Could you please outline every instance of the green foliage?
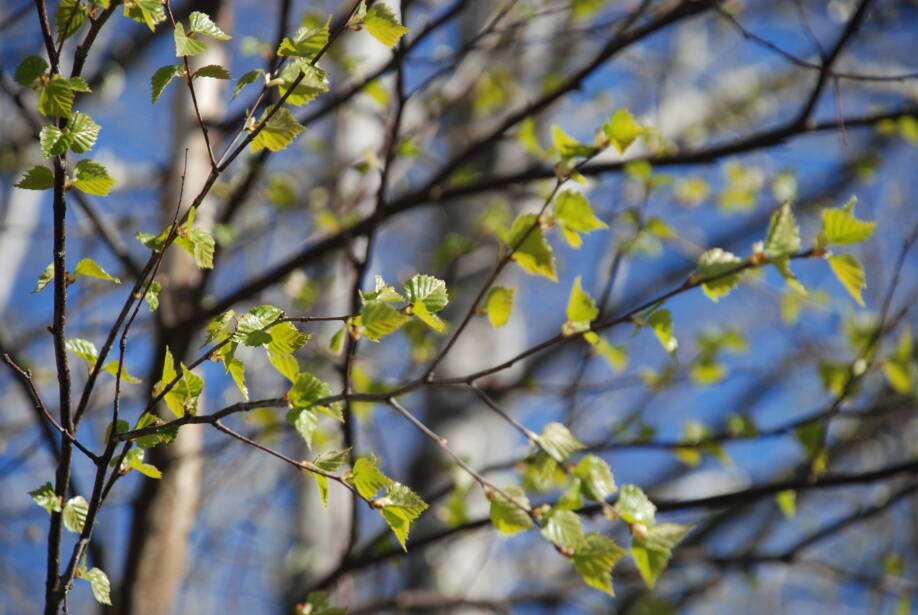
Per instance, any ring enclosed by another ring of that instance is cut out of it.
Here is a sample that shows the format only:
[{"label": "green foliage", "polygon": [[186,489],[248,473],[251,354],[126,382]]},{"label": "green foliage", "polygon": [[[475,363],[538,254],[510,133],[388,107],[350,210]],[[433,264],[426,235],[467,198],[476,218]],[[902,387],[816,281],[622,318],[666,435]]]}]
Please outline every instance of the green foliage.
[{"label": "green foliage", "polygon": [[601,129],[605,137],[615,148],[622,155],[638,137],[646,133],[647,129],[639,125],[635,120],[631,113],[626,109],[619,109],[614,113],[612,117],[603,124]]},{"label": "green foliage", "polygon": [[308,61],[313,59],[328,43],[329,37],[329,28],[331,21],[331,16],[321,26],[313,27],[306,25],[298,29],[293,38],[285,37],[277,49],[277,55],[289,57],[301,57]]},{"label": "green foliage", "polygon": [[40,56],[36,55],[32,55],[27,57],[20,63],[15,72],[14,77],[15,81],[21,85],[29,88],[40,77],[45,74],[50,65]]},{"label": "green foliage", "polygon": [[872,235],[877,222],[870,222],[862,221],[856,218],[853,211],[858,199],[853,195],[845,206],[838,208],[826,208],[822,210],[822,227],[817,241],[826,244],[848,245],[864,241]]},{"label": "green foliage", "polygon": [[586,145],[581,143],[569,135],[557,125],[552,126],[552,133],[554,148],[563,161],[569,161],[578,157],[586,157],[591,156],[597,152],[597,148],[592,146]]},{"label": "green foliage", "polygon": [[614,493],[617,489],[611,470],[606,461],[595,455],[589,454],[582,458],[574,468],[573,474],[580,482],[581,493],[590,500],[601,502]]},{"label": "green foliage", "polygon": [[[346,449],[339,451],[326,451],[318,455],[313,461],[308,464],[308,467],[313,467],[323,472],[331,473],[336,471],[348,462],[350,455],[350,449]],[[324,507],[328,507],[327,495],[328,493],[328,477],[315,473],[313,475],[315,479],[320,493],[320,497]]]},{"label": "green foliage", "polygon": [[43,157],[47,158],[63,154],[69,149],[77,153],[84,153],[92,148],[97,138],[100,128],[88,115],[76,111],[68,118],[67,125],[63,130],[54,125],[47,125],[42,128],[40,134],[40,144]]},{"label": "green foliage", "polygon": [[207,50],[207,45],[202,41],[193,38],[195,32],[190,32],[186,34],[183,24],[179,22],[175,24],[174,31],[174,40],[177,57],[192,56],[200,54]]},{"label": "green foliage", "polygon": [[207,78],[211,78],[225,80],[233,79],[227,69],[219,65],[208,65],[197,69],[194,73],[194,78],[202,77]]},{"label": "green foliage", "polygon": [[50,482],[46,482],[45,484],[29,493],[35,503],[46,510],[49,514],[55,512],[62,512],[62,507],[61,502],[55,493],[53,488]]},{"label": "green foliage", "polygon": [[44,84],[39,93],[38,106],[39,111],[43,116],[62,117],[66,118],[70,116],[75,96],[75,91],[88,91],[88,87],[84,90],[83,86],[85,82],[78,78],[74,81],[66,79],[59,75],[55,74]]},{"label": "green foliage", "polygon": [[[380,471],[375,456],[365,456],[359,458],[354,464],[348,480],[357,490],[361,497],[370,501],[372,507],[377,509],[395,535],[403,549],[407,550],[406,543],[411,524],[428,506],[416,493],[406,486],[391,479]],[[381,489],[383,492],[379,497],[375,497]]]},{"label": "green foliage", "polygon": [[82,533],[88,512],[89,505],[83,496],[75,496],[67,501],[63,508],[62,515],[63,524],[67,530],[76,533]]},{"label": "green foliage", "polygon": [[156,70],[151,78],[151,101],[155,103],[162,94],[165,89],[174,78],[182,73],[184,69],[180,66],[176,65],[165,65]]},{"label": "green foliage", "polygon": [[743,264],[743,260],[731,253],[718,248],[714,248],[704,252],[699,258],[697,274],[701,280],[706,280],[702,286],[704,292],[712,301],[717,302],[721,297],[726,295],[739,283],[740,273],[728,273],[739,269]]},{"label": "green foliage", "polygon": [[775,497],[777,503],[781,511],[786,518],[791,518],[795,516],[796,512],[796,491],[788,488],[777,493]]},{"label": "green foliage", "polygon": [[404,290],[407,299],[411,304],[411,311],[430,327],[439,332],[445,329],[445,323],[434,314],[447,306],[448,302],[448,295],[445,282],[429,275],[418,274],[412,277],[405,285]]},{"label": "green foliage", "polygon": [[391,9],[384,2],[380,1],[374,4],[369,10],[363,9],[366,11],[362,18],[362,24],[372,36],[387,47],[394,47],[402,36],[410,30],[400,23]]},{"label": "green foliage", "polygon": [[54,16],[58,42],[65,40],[74,34],[82,24],[88,13],[87,7],[79,0],[61,0],[55,10]]},{"label": "green foliage", "polygon": [[189,36],[196,34],[201,34],[219,40],[230,40],[232,37],[217,26],[207,14],[197,11],[192,11],[189,16]]},{"label": "green foliage", "polygon": [[898,394],[909,395],[915,392],[916,368],[913,351],[913,345],[911,329],[907,327],[902,330],[897,348],[882,362],[883,372],[888,383]]},{"label": "green foliage", "polygon": [[499,286],[494,286],[490,290],[485,301],[484,309],[492,325],[497,328],[501,327],[507,323],[512,313],[515,288],[511,288]]},{"label": "green foliage", "polygon": [[179,366],[180,372],[176,371],[175,362],[171,352],[167,346],[165,356],[161,379],[154,387],[153,392],[156,397],[173,381],[177,379],[176,384],[165,394],[163,398],[167,406],[174,415],[179,418],[187,414],[196,415],[199,399],[204,387],[204,379],[190,371],[181,362]]},{"label": "green foliage", "polygon": [[74,277],[87,276],[114,282],[116,285],[121,283],[120,279],[112,276],[93,260],[89,258],[84,258],[78,262],[74,270]]},{"label": "green foliage", "polygon": [[596,217],[591,205],[587,199],[582,194],[567,190],[560,193],[555,200],[554,209],[554,215],[561,226],[562,235],[571,247],[578,248],[582,245],[581,233],[587,233],[600,229],[608,229],[608,225]]},{"label": "green foliage", "polygon": [[286,397],[291,409],[287,414],[287,420],[302,435],[308,446],[312,446],[313,435],[318,426],[318,416],[315,412],[321,412],[343,422],[343,415],[339,404],[319,405],[315,403],[319,400],[330,396],[331,392],[327,384],[309,373],[300,372],[288,391]]},{"label": "green foliage", "polygon": [[529,508],[529,501],[524,491],[518,487],[509,486],[502,489],[506,496],[495,490],[489,490],[486,494],[490,500],[490,518],[492,523],[497,530],[506,534],[512,534],[529,529],[533,526],[533,521],[528,512],[522,507]]},{"label": "green foliage", "polygon": [[260,77],[264,76],[265,72],[263,69],[255,69],[245,73],[238,79],[233,91],[232,99],[234,99],[245,86],[254,82]]},{"label": "green foliage", "polygon": [[556,264],[552,249],[546,241],[542,227],[536,214],[522,214],[514,221],[510,230],[507,242],[511,248],[516,247],[511,257],[527,272],[547,277],[553,281],[557,281]]},{"label": "green foliage", "polygon": [[394,332],[411,318],[382,301],[368,301],[363,305],[359,319],[359,323],[363,326],[364,335],[373,342],[378,342],[381,338]]},{"label": "green foliage", "polygon": [[748,211],[753,209],[764,181],[761,171],[754,167],[747,167],[736,161],[729,161],[724,168],[727,184],[720,197],[719,204],[726,211]]},{"label": "green foliage", "polygon": [[[307,104],[324,92],[328,91],[328,77],[326,72],[312,65],[300,58],[294,58],[289,62],[285,64],[277,80],[271,82],[279,81],[278,90],[283,97],[288,91],[293,89],[286,100],[289,104],[297,106]],[[299,79],[296,86],[292,85]],[[302,73],[303,77],[299,78]]]},{"label": "green foliage", "polygon": [[538,442],[541,448],[559,463],[564,463],[569,457],[573,453],[586,447],[585,445],[576,438],[565,425],[557,422],[552,422],[545,426],[538,438]]},{"label": "green foliage", "polygon": [[36,190],[47,190],[53,188],[54,182],[54,174],[48,167],[42,166],[35,166],[28,170],[21,180],[13,186],[23,189]]},{"label": "green foliage", "polygon": [[566,315],[567,319],[562,327],[562,332],[566,335],[571,335],[588,330],[591,322],[597,318],[599,314],[599,310],[594,301],[582,288],[581,283],[581,276],[577,276],[571,289],[566,310]]},{"label": "green foliage", "polygon": [[559,547],[566,547],[573,548],[581,542],[583,535],[582,524],[578,515],[571,510],[557,509],[552,511],[544,518],[540,533],[549,541]]},{"label": "green foliage", "polygon": [[146,24],[151,32],[155,31],[156,25],[166,19],[165,11],[161,0],[135,0],[132,2],[124,4],[124,15],[136,21]]},{"label": "green foliage", "polygon": [[672,551],[691,529],[690,527],[672,523],[666,523],[647,528],[643,535],[637,533],[632,540],[631,553],[639,572],[647,585],[651,590],[655,585],[657,580],[667,566],[671,557]]},{"label": "green foliage", "polygon": [[612,581],[612,570],[615,564],[625,555],[625,551],[610,538],[598,533],[590,533],[583,536],[574,551],[572,558],[575,570],[587,584],[608,594],[614,596]]},{"label": "green foliage", "polygon": [[145,452],[143,448],[132,448],[127,453],[121,465],[121,474],[126,473],[133,469],[141,473],[150,478],[159,479],[162,477],[161,471],[151,464],[144,463]]},{"label": "green foliage", "polygon": [[647,526],[653,526],[656,508],[643,491],[638,486],[631,484],[626,484],[621,487],[616,505],[616,510],[623,520],[629,523],[640,524]]},{"label": "green foliage", "polygon": [[801,244],[799,228],[795,219],[789,202],[785,202],[772,215],[764,246],[766,256],[772,258],[786,256],[799,250]]},{"label": "green foliage", "polygon": [[106,196],[117,181],[110,177],[106,168],[102,165],[98,163],[87,159],[82,159],[75,165],[73,185],[78,189],[87,194],[98,196]]},{"label": "green foliage", "polygon": [[866,277],[863,268],[858,259],[851,255],[843,254],[828,257],[830,268],[852,298],[862,307],[865,305],[863,300],[861,290],[867,286],[866,281]]},{"label": "green foliage", "polygon": [[331,607],[329,600],[328,593],[324,591],[313,591],[308,594],[306,602],[296,606],[294,615],[347,615],[347,609],[343,608]]},{"label": "green foliage", "polygon": [[[266,148],[272,151],[278,151],[286,148],[306,128],[297,121],[289,110],[283,107],[277,110],[251,142],[251,151],[254,153]],[[266,112],[261,121],[267,116]]]},{"label": "green foliage", "polygon": [[825,443],[825,427],[818,421],[812,421],[802,424],[795,430],[795,434],[807,457],[810,461],[813,474],[817,476],[822,475],[825,471],[828,459],[828,453]]},{"label": "green foliage", "polygon": [[673,332],[673,324],[671,314],[668,309],[657,309],[652,312],[646,320],[646,324],[650,326],[659,342],[665,351],[671,354],[675,353],[678,347],[678,341]]},{"label": "green foliage", "polygon": [[101,604],[111,606],[110,589],[110,582],[104,571],[96,567],[86,570],[84,566],[80,566],[77,570],[75,576],[76,578],[85,580],[89,582],[92,594],[95,600]]}]

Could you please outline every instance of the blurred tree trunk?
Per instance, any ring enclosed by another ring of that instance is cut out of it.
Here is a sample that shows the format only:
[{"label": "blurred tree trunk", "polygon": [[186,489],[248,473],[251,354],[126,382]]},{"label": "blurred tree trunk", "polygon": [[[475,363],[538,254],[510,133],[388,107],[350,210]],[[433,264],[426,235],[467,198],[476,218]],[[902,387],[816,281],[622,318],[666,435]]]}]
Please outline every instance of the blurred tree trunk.
[{"label": "blurred tree trunk", "polygon": [[[164,615],[171,612],[185,575],[185,564],[188,557],[188,539],[195,520],[202,475],[201,452],[204,426],[185,426],[171,445],[149,450],[150,461],[164,472],[161,480],[144,480],[133,504],[134,515],[130,542],[121,589],[120,612],[126,615]],[[171,146],[170,161],[161,195],[160,212],[162,229],[172,224],[184,182],[181,206],[183,213],[210,173],[210,159],[184,80],[174,92],[173,107],[175,132]],[[202,274],[186,251],[175,249],[167,252],[156,278],[162,287],[155,342],[155,355],[149,382],[159,380],[167,346],[176,361],[188,361],[195,350],[188,332],[174,329],[176,324],[187,320],[198,307],[194,293]],[[201,114],[208,122],[217,120],[223,109],[224,82],[214,79],[200,79],[193,82]],[[209,41],[209,50],[193,59],[193,66],[228,65],[228,53],[218,41]],[[207,6],[196,7],[212,16],[217,23],[230,24],[230,11],[218,0]],[[213,224],[213,207],[206,199],[196,214],[195,225],[210,229]],[[211,143],[216,147],[220,137],[211,129]],[[164,418],[171,418],[167,410],[160,408]]]}]

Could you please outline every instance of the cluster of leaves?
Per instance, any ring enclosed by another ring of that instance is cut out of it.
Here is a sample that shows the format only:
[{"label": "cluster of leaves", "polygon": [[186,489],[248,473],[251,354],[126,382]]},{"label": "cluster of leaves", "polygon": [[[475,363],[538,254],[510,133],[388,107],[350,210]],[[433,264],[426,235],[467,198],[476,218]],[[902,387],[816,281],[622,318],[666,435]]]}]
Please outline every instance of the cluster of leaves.
[{"label": "cluster of leaves", "polygon": [[[610,467],[601,457],[587,453],[575,463],[570,462],[571,455],[587,447],[561,423],[549,423],[535,439],[539,451],[524,464],[524,485],[488,490],[491,522],[497,530],[506,534],[513,534],[538,527],[541,536],[553,544],[558,552],[571,560],[575,570],[588,585],[614,596],[611,570],[627,552],[610,537],[598,532],[584,532],[582,518],[577,512],[587,500],[599,503],[606,517],[626,523],[632,534],[631,555],[648,586],[652,587],[668,563],[672,550],[691,528],[674,524],[655,524],[655,507],[639,487],[632,485],[617,487]],[[531,507],[525,488],[538,492],[560,490],[561,494],[554,503]],[[618,497],[614,504],[607,502],[617,491]]]}]

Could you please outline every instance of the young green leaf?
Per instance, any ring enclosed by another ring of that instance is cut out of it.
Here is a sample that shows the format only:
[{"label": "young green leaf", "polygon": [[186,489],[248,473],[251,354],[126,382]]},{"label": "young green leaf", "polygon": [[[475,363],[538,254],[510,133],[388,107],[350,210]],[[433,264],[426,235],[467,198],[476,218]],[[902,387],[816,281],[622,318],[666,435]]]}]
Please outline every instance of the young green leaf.
[{"label": "young green leaf", "polygon": [[297,329],[293,323],[286,321],[275,324],[268,330],[272,340],[267,346],[268,351],[275,354],[291,354],[297,351],[305,345],[312,337],[310,334],[303,334]]},{"label": "young green leaf", "polygon": [[314,27],[304,26],[298,29],[293,38],[285,37],[277,49],[277,55],[289,57],[301,57],[307,60],[311,60],[328,44],[331,15],[322,26]]},{"label": "young green leaf", "polygon": [[232,37],[219,28],[205,12],[194,11],[189,14],[189,34],[194,33],[200,34],[221,40],[230,40]]},{"label": "young green leaf", "polygon": [[585,157],[593,155],[596,151],[595,147],[586,145],[581,143],[569,135],[557,125],[552,125],[552,131],[553,143],[555,148],[562,159],[566,160],[578,157]]},{"label": "young green leaf", "polygon": [[652,526],[654,522],[656,508],[643,491],[635,485],[629,484],[621,486],[616,508],[622,519],[629,523],[638,523],[648,526]]},{"label": "young green leaf", "polygon": [[[341,467],[346,464],[350,456],[350,449],[346,449],[339,451],[326,451],[318,455],[310,464],[317,469],[329,473],[337,471]],[[324,507],[327,508],[328,478],[319,474],[313,474],[317,482],[320,492],[320,496]]]},{"label": "young green leaf", "polygon": [[207,65],[197,69],[194,73],[194,77],[196,78],[200,77],[227,80],[233,79],[227,69],[219,65]]},{"label": "young green leaf", "polygon": [[121,283],[120,279],[112,276],[93,260],[89,258],[84,258],[78,262],[74,270],[74,276],[87,276],[114,282],[116,285]]},{"label": "young green leaf", "polygon": [[360,317],[366,337],[373,342],[377,342],[383,337],[392,333],[408,321],[410,317],[381,301],[370,301],[363,306]]},{"label": "young green leaf", "polygon": [[150,478],[156,479],[160,479],[162,475],[161,471],[151,464],[144,463],[145,451],[143,448],[133,448],[126,454],[121,466],[121,472],[126,473],[133,469],[141,473]]},{"label": "young green leaf", "polygon": [[384,3],[380,1],[374,4],[366,13],[362,21],[368,32],[381,43],[388,47],[394,47],[402,36],[410,30],[400,23],[391,9]]},{"label": "young green leaf", "polygon": [[[164,400],[168,408],[179,418],[183,417],[186,413],[194,415],[197,411],[199,398],[204,388],[204,379],[185,368],[184,364],[180,364],[181,376],[169,392],[165,394]],[[175,369],[175,362],[169,349],[167,346],[161,379],[154,388],[153,393],[157,395],[180,374]]]},{"label": "young green leaf", "polygon": [[585,583],[614,597],[612,581],[612,570],[615,564],[626,554],[610,537],[597,533],[590,533],[583,536],[576,546],[572,557],[575,569]]},{"label": "young green leaf", "polygon": [[914,393],[916,377],[916,365],[913,356],[913,346],[911,328],[905,327],[901,334],[898,346],[883,362],[883,372],[888,383],[895,391],[903,395],[909,395]]},{"label": "young green leaf", "polygon": [[551,422],[546,426],[538,437],[538,441],[541,448],[553,458],[560,463],[565,462],[573,452],[584,449],[585,445],[574,436],[565,425],[557,422]]},{"label": "young green leaf", "polygon": [[500,327],[507,323],[511,315],[513,306],[513,300],[516,288],[496,286],[491,288],[485,302],[484,309],[491,323],[495,327]]},{"label": "young green leaf", "polygon": [[604,135],[620,154],[623,154],[638,137],[646,133],[647,130],[636,122],[632,114],[626,109],[618,109],[613,116],[602,125],[602,130]]},{"label": "young green leaf", "polygon": [[308,408],[316,410],[343,422],[343,414],[338,404],[324,405],[314,405],[317,400],[331,396],[331,391],[325,382],[306,372],[298,373],[298,377],[286,394],[289,405],[293,408]]},{"label": "young green leaf", "polygon": [[607,462],[599,457],[590,454],[583,457],[575,467],[573,473],[581,482],[581,490],[584,496],[591,500],[600,502],[604,501],[617,490],[611,470]]},{"label": "young green leaf", "polygon": [[167,65],[161,67],[155,71],[151,79],[151,99],[154,104],[161,95],[168,84],[177,76],[182,72],[182,67],[175,65]]},{"label": "young green leaf", "polygon": [[156,310],[159,305],[159,294],[161,290],[161,285],[153,279],[146,286],[143,298],[151,312]]},{"label": "young green leaf", "polygon": [[20,63],[15,72],[14,78],[16,82],[23,86],[27,87],[31,86],[33,82],[45,73],[49,67],[48,63],[40,56],[36,55],[32,55],[27,57]]},{"label": "young green leaf", "polygon": [[21,189],[38,190],[47,190],[53,188],[54,182],[54,174],[48,167],[42,166],[35,166],[28,170],[21,180],[13,186]]},{"label": "young green leaf", "polygon": [[308,408],[293,408],[288,411],[286,418],[287,422],[294,426],[303,438],[307,446],[311,448],[313,435],[318,427],[318,415],[312,410]]},{"label": "young green leaf", "polygon": [[36,293],[40,291],[45,287],[53,280],[54,276],[54,264],[50,263],[45,269],[39,277],[36,286],[32,292],[32,294]]},{"label": "young green leaf", "polygon": [[202,269],[212,269],[215,249],[215,241],[212,235],[206,229],[198,227],[190,230],[186,229],[186,235],[176,237],[175,243],[187,252],[192,255],[197,266]]},{"label": "young green leaf", "polygon": [[79,0],[61,0],[55,10],[55,22],[57,33],[57,39],[58,43],[62,42],[74,34],[82,24],[86,17],[88,12],[87,7]]},{"label": "young green leaf", "polygon": [[48,158],[62,154],[67,151],[70,144],[70,135],[54,125],[46,125],[42,127],[39,136],[40,147],[43,158]]},{"label": "young green leaf", "polygon": [[61,503],[54,491],[50,482],[47,482],[37,489],[29,492],[29,494],[37,504],[46,510],[49,514],[53,512],[61,512],[62,508]]},{"label": "young green leaf", "polygon": [[191,37],[190,34],[186,34],[182,23],[175,23],[174,34],[174,40],[177,57],[192,56],[199,54],[207,50],[207,45],[203,42]]},{"label": "young green leaf", "polygon": [[647,320],[647,324],[650,325],[654,333],[664,350],[672,355],[678,349],[678,341],[673,334],[673,325],[670,311],[666,309],[661,309],[653,312]]},{"label": "young green leaf", "polygon": [[562,327],[562,330],[565,335],[571,335],[588,330],[591,322],[599,316],[599,310],[594,301],[582,288],[581,283],[581,276],[578,275],[575,280],[570,293],[566,311],[567,320]]},{"label": "young green leaf", "polygon": [[372,301],[397,302],[403,302],[407,300],[395,290],[394,287],[387,285],[382,276],[376,274],[375,279],[375,286],[374,291],[370,292],[360,291],[361,301],[365,303]]},{"label": "young green leaf", "polygon": [[551,512],[545,519],[540,532],[547,540],[560,547],[576,547],[582,539],[583,535],[582,524],[578,515],[571,510],[557,509]]},{"label": "young green leaf", "polygon": [[96,601],[101,604],[111,606],[110,591],[110,582],[104,571],[97,567],[93,567],[87,571],[78,571],[77,578],[89,581],[92,594]]},{"label": "young green leaf", "polygon": [[363,498],[368,499],[373,498],[381,490],[391,485],[394,481],[385,475],[379,470],[375,456],[371,455],[359,457],[353,465],[349,480]]},{"label": "young green leaf", "polygon": [[744,263],[740,258],[731,253],[718,248],[714,248],[704,252],[699,258],[697,275],[703,280],[708,280],[703,285],[703,291],[712,301],[717,302],[721,296],[727,295],[738,283],[740,277],[739,273],[724,275],[737,269]]},{"label": "young green leaf", "polygon": [[502,489],[513,501],[496,491],[489,492],[490,502],[490,518],[495,528],[499,531],[506,534],[513,534],[533,527],[533,523],[529,514],[519,506],[529,507],[530,503],[523,490],[513,485]]},{"label": "young green leaf", "polygon": [[517,246],[511,257],[527,272],[547,277],[553,281],[557,281],[556,264],[552,249],[548,244],[546,240],[536,214],[522,214],[514,222],[510,230],[507,243],[512,247]]},{"label": "young green leaf", "polygon": [[87,363],[89,369],[92,369],[97,361],[98,355],[96,348],[92,342],[88,340],[80,338],[72,338],[66,341],[65,346],[68,351],[72,352],[82,359]]},{"label": "young green leaf", "polygon": [[93,121],[91,117],[81,112],[74,112],[69,119],[67,125],[66,129],[69,133],[69,146],[72,151],[76,153],[84,153],[90,150],[94,145],[101,129],[101,127]]},{"label": "young green leaf", "polygon": [[74,186],[78,189],[87,194],[99,196],[106,196],[117,181],[110,177],[106,168],[102,165],[98,163],[87,159],[83,159],[76,164],[74,172]]},{"label": "young green leaf", "polygon": [[286,148],[305,129],[293,116],[287,108],[280,108],[271,118],[251,142],[251,151],[254,153],[266,148],[272,151],[278,151]]},{"label": "young green leaf", "polygon": [[76,496],[68,500],[62,511],[62,520],[67,530],[76,533],[81,533],[85,523],[89,505],[83,496]]},{"label": "young green leaf", "polygon": [[607,229],[608,225],[596,217],[591,205],[587,199],[582,194],[568,190],[559,193],[554,204],[554,213],[555,217],[561,225],[562,234],[571,247],[578,248],[583,244],[579,233],[587,233],[600,229]]},{"label": "young green leaf", "polygon": [[[119,360],[113,359],[103,366],[102,370],[116,377],[118,377]],[[142,382],[141,379],[131,376],[122,364],[120,377],[123,382],[134,384]]]},{"label": "young green leaf", "polygon": [[[294,88],[286,100],[289,104],[297,106],[303,105],[311,101],[324,92],[328,91],[328,76],[325,71],[312,65],[300,58],[293,58],[293,61],[286,63],[278,78],[281,82],[278,88],[281,95],[286,95],[289,89]],[[304,74],[297,85],[293,88],[293,84],[299,77],[300,73]]]},{"label": "young green leaf", "polygon": [[134,0],[134,2],[124,3],[124,15],[138,22],[145,23],[152,33],[155,31],[155,26],[166,19],[165,11],[161,0]]},{"label": "young green leaf", "polygon": [[238,79],[234,88],[232,98],[234,99],[245,86],[256,81],[260,76],[264,75],[264,69],[256,69],[247,72]]},{"label": "young green leaf", "polygon": [[599,335],[590,331],[588,331],[583,334],[584,339],[592,345],[597,353],[606,359],[611,368],[616,372],[624,370],[627,366],[628,362],[628,351],[625,346],[612,344]]},{"label": "young green leaf", "polygon": [[846,205],[840,208],[827,208],[822,210],[822,223],[821,238],[827,243],[845,245],[857,243],[866,239],[872,235],[876,222],[861,221],[855,217],[853,211],[857,198],[852,196]]},{"label": "young green leaf", "polygon": [[765,255],[771,258],[787,256],[799,250],[801,245],[799,228],[793,214],[790,203],[786,201],[778,208],[772,216],[765,242]]},{"label": "young green leaf", "polygon": [[39,111],[42,115],[56,117],[69,117],[71,112],[74,100],[74,88],[70,81],[58,75],[53,75],[49,81],[42,87],[39,94],[38,105]]},{"label": "young green leaf", "polygon": [[417,274],[410,279],[405,284],[404,291],[408,301],[412,303],[423,302],[429,312],[434,313],[439,311],[446,307],[449,299],[445,282],[429,275]]},{"label": "young green leaf", "polygon": [[862,296],[862,289],[867,286],[865,274],[863,268],[858,259],[851,255],[844,254],[840,255],[829,256],[829,261],[830,267],[837,278],[842,284],[854,300],[862,307],[865,305]]},{"label": "young green leaf", "polygon": [[640,574],[649,588],[653,589],[661,573],[665,570],[671,557],[672,551],[675,547],[691,529],[691,527],[672,523],[667,523],[648,528],[643,536],[636,535],[632,541],[631,553]]},{"label": "young green leaf", "polygon": [[787,489],[779,492],[774,496],[777,504],[785,518],[793,518],[796,513],[796,491],[792,489]]},{"label": "young green leaf", "polygon": [[382,496],[373,501],[373,506],[379,509],[381,514],[405,551],[407,551],[406,542],[411,524],[428,506],[419,495],[405,485],[393,482],[386,486]]}]

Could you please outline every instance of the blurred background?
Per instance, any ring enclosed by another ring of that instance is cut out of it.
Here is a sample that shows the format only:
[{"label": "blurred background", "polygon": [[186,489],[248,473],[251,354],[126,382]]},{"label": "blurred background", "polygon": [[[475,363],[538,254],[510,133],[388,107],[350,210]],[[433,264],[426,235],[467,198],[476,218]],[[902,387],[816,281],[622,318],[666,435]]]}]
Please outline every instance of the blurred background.
[{"label": "blurred background", "polygon": [[[626,108],[651,131],[622,156],[611,148],[585,168],[582,190],[610,230],[590,233],[576,250],[553,234],[558,283],[508,266],[497,283],[518,288],[511,320],[499,330],[477,315],[437,371],[438,377],[462,376],[497,364],[558,333],[575,275],[610,318],[684,283],[702,251],[715,246],[748,257],[778,203],[791,200],[807,247],[820,229],[819,210],[858,197],[857,216],[878,222],[873,238],[847,250],[866,266],[865,308],[858,306],[819,259],[793,263],[808,295],[795,294],[773,270],[748,275],[735,291],[715,304],[698,289],[668,301],[680,347],[674,360],[648,331],[620,325],[607,333],[628,359],[615,366],[580,344],[559,345],[479,381],[499,406],[536,433],[549,421],[561,421],[609,463],[619,484],[637,483],[660,505],[659,519],[696,525],[651,593],[626,558],[614,569],[615,599],[585,587],[566,561],[534,532],[504,538],[489,526],[485,496],[412,426],[385,406],[354,404],[356,452],[376,452],[387,474],[412,487],[430,503],[402,553],[376,511],[352,504],[349,492],[332,484],[327,512],[310,477],[207,426],[186,426],[175,443],[150,455],[166,476],[158,482],[132,473],[118,483],[99,517],[89,560],[110,574],[117,613],[289,613],[316,588],[353,613],[911,613],[918,589],[918,423],[911,337],[918,281],[916,253],[904,250],[918,223],[912,196],[918,188],[918,4],[912,0],[749,0],[742,2],[643,0],[387,0],[411,31],[393,51],[362,31],[346,31],[319,64],[330,73],[330,91],[294,112],[308,130],[281,153],[243,154],[217,183],[197,216],[217,240],[216,267],[202,271],[173,249],[157,278],[164,288],[159,311],[143,310],[128,339],[127,369],[145,382],[123,387],[122,412],[134,422],[159,377],[165,346],[187,363],[201,352],[205,321],[224,310],[271,303],[296,316],[352,314],[355,265],[370,247],[365,290],[376,273],[398,287],[416,272],[446,279],[452,303],[441,316],[455,327],[498,259],[498,234],[521,212],[537,211],[553,186],[553,162],[539,151],[550,146],[552,124],[587,143],[615,109]],[[84,73],[94,90],[76,105],[103,127],[93,156],[119,181],[108,198],[68,193],[69,259],[94,258],[124,284],[84,279],[72,287],[68,333],[101,344],[148,252],[133,234],[161,232],[173,217],[184,170],[186,205],[210,169],[184,83],[175,81],[156,104],[150,103],[150,77],[158,67],[175,62],[172,35],[164,24],[154,33],[117,12],[100,34]],[[26,169],[40,163],[34,93],[11,78],[22,57],[43,52],[33,2],[0,1],[0,348],[31,369],[46,399],[56,399],[49,290],[30,293],[52,257],[50,194],[11,188]],[[44,589],[47,514],[27,494],[53,477],[58,443],[9,369],[0,369],[0,614],[39,613]],[[427,387],[402,401],[497,485],[525,484],[534,502],[551,501],[558,491],[532,480],[528,442],[466,387]],[[174,4],[177,19],[202,10],[233,36],[192,61],[223,65],[237,78],[253,68],[271,69],[277,41],[301,25],[347,14],[351,2],[215,0]],[[360,341],[352,377],[356,391],[381,391],[420,375],[446,339],[422,327],[408,326],[377,344]],[[232,417],[233,428],[298,460],[343,445],[339,425],[324,421],[311,451],[276,407]],[[196,80],[202,113],[217,144],[233,139],[261,83],[233,95],[233,82]],[[794,428],[832,407],[826,487],[808,484],[811,461]],[[337,323],[302,325],[314,338],[297,354],[302,364],[341,391],[341,358],[327,349]],[[251,399],[278,397],[289,386],[261,356],[241,348]],[[80,438],[101,450],[115,382],[107,377],[96,390]],[[214,411],[242,398],[221,365],[207,362],[197,370],[207,381],[203,411]],[[839,384],[873,335],[880,336],[855,391],[840,392]],[[77,583],[69,604],[73,614],[99,611],[85,583]],[[81,456],[75,464],[73,492],[87,494],[95,469]],[[589,524],[628,544],[622,528],[597,515]],[[82,363],[73,363],[77,392],[87,376]],[[63,46],[69,59],[80,34]]]}]

